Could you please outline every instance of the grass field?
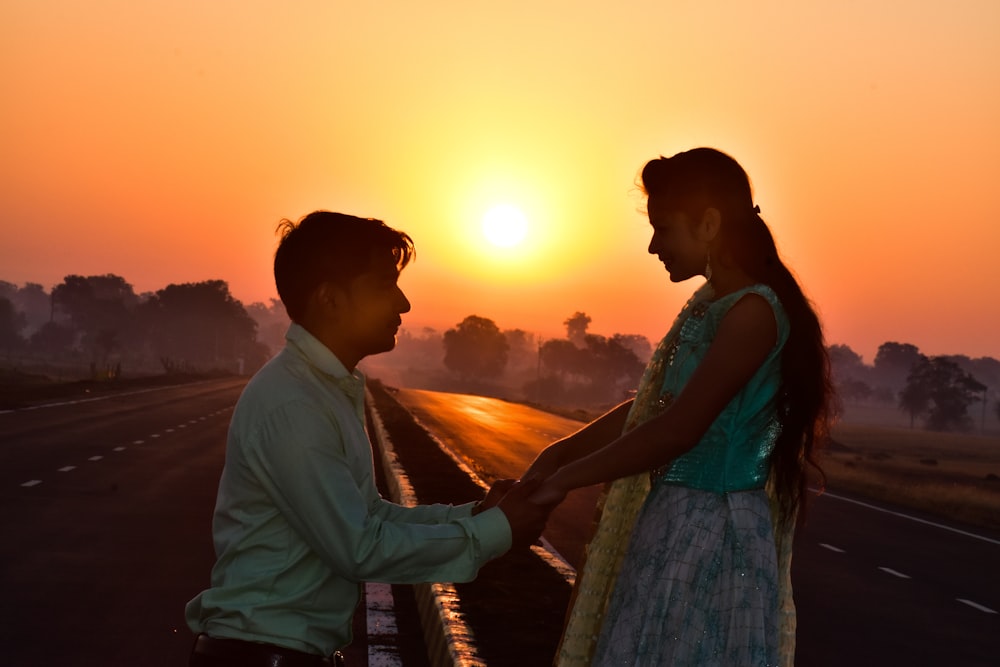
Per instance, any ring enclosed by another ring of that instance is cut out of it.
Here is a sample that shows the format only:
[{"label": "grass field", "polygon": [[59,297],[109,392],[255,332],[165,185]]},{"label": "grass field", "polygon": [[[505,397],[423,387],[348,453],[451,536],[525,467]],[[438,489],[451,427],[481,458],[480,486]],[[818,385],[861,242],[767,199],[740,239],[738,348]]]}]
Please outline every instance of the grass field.
[{"label": "grass field", "polygon": [[880,415],[876,411],[848,410],[843,421],[836,426],[833,433],[834,443],[825,453],[822,459],[828,488],[849,491],[874,499],[993,530],[1000,530],[1000,435],[987,423],[986,434],[941,433],[908,427],[909,419],[892,409]]}]

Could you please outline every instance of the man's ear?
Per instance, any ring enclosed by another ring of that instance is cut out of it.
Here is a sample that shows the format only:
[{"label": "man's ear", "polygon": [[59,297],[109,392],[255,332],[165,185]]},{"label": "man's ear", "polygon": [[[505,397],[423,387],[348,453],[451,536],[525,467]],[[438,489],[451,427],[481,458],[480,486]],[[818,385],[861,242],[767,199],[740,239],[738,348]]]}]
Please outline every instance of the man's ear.
[{"label": "man's ear", "polygon": [[331,282],[322,282],[315,290],[313,294],[313,298],[318,306],[324,309],[335,308],[340,305],[344,297],[343,291]]},{"label": "man's ear", "polygon": [[713,241],[718,234],[721,226],[721,212],[716,208],[710,207],[705,210],[697,227],[699,240],[708,243]]}]

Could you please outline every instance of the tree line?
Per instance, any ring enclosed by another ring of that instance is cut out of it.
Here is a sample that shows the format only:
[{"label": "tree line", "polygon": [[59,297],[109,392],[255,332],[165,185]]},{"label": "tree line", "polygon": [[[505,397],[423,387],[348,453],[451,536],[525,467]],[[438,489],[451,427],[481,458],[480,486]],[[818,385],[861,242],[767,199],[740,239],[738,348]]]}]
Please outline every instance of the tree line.
[{"label": "tree line", "polygon": [[24,365],[88,367],[94,379],[118,377],[124,371],[134,375],[155,372],[248,372],[260,366],[270,355],[269,347],[258,339],[258,323],[244,305],[231,295],[227,282],[219,280],[169,285],[154,292],[140,294],[121,276],[106,274],[89,276],[69,275],[48,293],[40,284],[28,283],[22,287],[0,280],[0,348],[10,361],[16,356]]},{"label": "tree line", "polygon": [[[216,280],[169,285],[154,292],[138,294],[124,278],[111,274],[87,276],[69,275],[49,291],[34,282],[21,286],[0,280],[0,353],[25,365],[86,367],[94,377],[112,378],[122,374],[218,371],[252,373],[283,345],[288,319],[279,300],[245,306],[231,295],[227,282]],[[396,370],[408,386],[507,395],[549,404],[596,405],[615,403],[635,389],[653,347],[644,336],[618,333],[608,336],[590,333],[591,317],[579,310],[565,319],[566,337],[544,339],[523,329],[502,329],[490,318],[472,314],[442,333],[428,327],[418,332],[401,329],[397,349],[378,364]],[[834,385],[848,409],[854,404],[889,404],[909,414],[911,424],[937,430],[970,430],[989,411],[1000,419],[1000,362],[990,357],[974,359],[961,355],[928,356],[909,343],[883,342],[870,366],[848,345],[829,346]]]},{"label": "tree line", "polygon": [[[832,345],[829,349],[833,376],[839,395],[848,407],[853,403],[880,403],[894,405],[909,415],[912,427],[919,421],[930,430],[970,430],[983,421],[991,401],[993,414],[1000,419],[1000,403],[996,400],[1000,382],[1000,361],[991,357],[973,358],[963,355],[945,355],[929,356],[921,353],[918,347],[909,343],[885,342],[879,348],[871,366],[865,364],[859,354],[846,345]],[[982,411],[977,414],[971,412],[974,405]]]}]

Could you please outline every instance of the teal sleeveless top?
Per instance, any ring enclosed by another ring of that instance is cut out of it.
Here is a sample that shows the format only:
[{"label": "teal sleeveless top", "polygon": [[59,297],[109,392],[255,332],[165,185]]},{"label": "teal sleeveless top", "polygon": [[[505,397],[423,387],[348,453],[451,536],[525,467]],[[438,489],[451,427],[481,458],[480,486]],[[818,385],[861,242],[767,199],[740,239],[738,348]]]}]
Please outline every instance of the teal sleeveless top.
[{"label": "teal sleeveless top", "polygon": [[695,305],[666,353],[666,365],[660,400],[661,405],[668,405],[684,386],[704,357],[714,338],[720,322],[732,306],[750,292],[766,299],[771,306],[776,319],[778,334],[775,346],[751,379],[724,408],[695,447],[673,461],[664,472],[656,471],[653,476],[654,483],[670,483],[719,493],[764,488],[769,472],[769,458],[780,430],[776,412],[776,397],[781,383],[781,353],[788,338],[790,327],[786,314],[773,290],[765,285],[757,284],[732,293],[713,301],[704,301]]}]

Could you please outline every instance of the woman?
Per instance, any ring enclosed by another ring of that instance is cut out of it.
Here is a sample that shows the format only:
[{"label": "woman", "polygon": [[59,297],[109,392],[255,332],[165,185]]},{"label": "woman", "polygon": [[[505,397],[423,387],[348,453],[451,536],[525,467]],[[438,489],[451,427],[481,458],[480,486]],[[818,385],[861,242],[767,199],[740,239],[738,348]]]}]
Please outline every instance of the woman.
[{"label": "woman", "polygon": [[791,273],[778,256],[773,239],[753,202],[748,176],[736,160],[714,149],[700,148],[648,162],[640,175],[653,235],[648,250],[662,261],[673,283],[704,275],[707,282],[695,292],[652,357],[632,406],[623,406],[542,452],[524,477],[544,479],[533,500],[543,505],[558,502],[572,489],[618,479],[607,491],[599,527],[590,543],[560,652],[559,664],[630,665],[774,665],[794,659],[794,617],[789,578],[791,538],[798,511],[805,498],[806,466],[828,433],[832,399],[828,361],[819,319]]}]

